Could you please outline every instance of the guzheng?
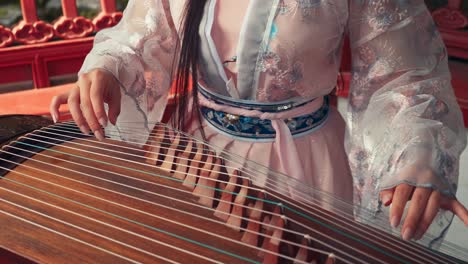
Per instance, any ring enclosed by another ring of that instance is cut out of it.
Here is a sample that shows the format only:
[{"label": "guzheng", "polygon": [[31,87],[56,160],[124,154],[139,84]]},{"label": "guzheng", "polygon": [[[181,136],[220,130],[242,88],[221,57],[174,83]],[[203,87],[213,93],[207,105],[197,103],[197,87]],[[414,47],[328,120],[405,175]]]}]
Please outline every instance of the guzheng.
[{"label": "guzheng", "polygon": [[[293,183],[290,179],[229,153],[221,152],[215,148],[174,130],[163,124],[157,124],[144,147],[109,139],[99,143],[91,136],[81,134],[73,123],[52,124],[39,118],[10,116],[0,118],[0,137],[5,143],[0,151],[0,247],[4,249],[2,254],[14,263],[269,263],[463,263],[460,259],[428,249],[415,243],[407,243],[378,229],[353,221],[352,206],[327,195]],[[19,129],[10,129],[5,125],[14,121]]]}]

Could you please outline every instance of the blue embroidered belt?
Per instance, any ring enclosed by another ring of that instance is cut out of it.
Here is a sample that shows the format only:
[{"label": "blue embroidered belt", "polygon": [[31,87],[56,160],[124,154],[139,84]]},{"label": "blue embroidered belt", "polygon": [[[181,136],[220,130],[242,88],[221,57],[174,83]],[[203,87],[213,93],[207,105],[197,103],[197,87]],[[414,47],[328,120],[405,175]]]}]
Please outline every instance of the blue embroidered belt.
[{"label": "blue embroidered belt", "polygon": [[[213,126],[223,132],[233,136],[251,139],[274,139],[276,136],[276,132],[272,125],[271,120],[265,119],[261,119],[257,117],[250,117],[235,115],[205,107],[201,107],[202,116]],[[322,125],[328,116],[329,112],[329,98],[325,96],[323,105],[318,109],[312,113],[284,120],[293,136],[296,135],[307,132]]]}]

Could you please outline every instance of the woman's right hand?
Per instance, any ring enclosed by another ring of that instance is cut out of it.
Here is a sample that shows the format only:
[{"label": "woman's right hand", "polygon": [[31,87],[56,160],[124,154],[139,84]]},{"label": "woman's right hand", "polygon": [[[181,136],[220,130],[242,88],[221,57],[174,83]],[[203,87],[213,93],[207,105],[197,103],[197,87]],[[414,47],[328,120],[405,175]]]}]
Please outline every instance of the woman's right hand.
[{"label": "woman's right hand", "polygon": [[[59,107],[63,104],[68,104],[70,113],[77,125],[84,134],[88,134],[91,130],[99,140],[104,140],[104,133],[102,127],[106,127],[108,121],[115,125],[117,118],[120,113],[121,95],[119,84],[111,74],[102,70],[97,69],[80,76],[75,86],[68,92],[53,97],[50,106],[50,113],[55,123],[60,119]],[[104,107],[104,103],[108,103],[108,116]]]}]

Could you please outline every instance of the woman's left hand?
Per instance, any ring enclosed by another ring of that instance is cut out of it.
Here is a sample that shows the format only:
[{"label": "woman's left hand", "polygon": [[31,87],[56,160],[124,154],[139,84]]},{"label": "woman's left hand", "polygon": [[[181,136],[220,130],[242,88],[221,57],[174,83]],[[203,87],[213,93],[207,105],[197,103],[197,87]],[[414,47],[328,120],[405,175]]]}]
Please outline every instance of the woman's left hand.
[{"label": "woman's left hand", "polygon": [[391,189],[384,190],[380,192],[380,198],[385,206],[391,205],[389,220],[391,224],[394,228],[399,225],[407,202],[411,200],[408,211],[401,230],[401,235],[404,240],[414,239],[419,240],[425,233],[440,209],[450,210],[460,218],[464,223],[468,227],[468,210],[457,200],[446,196],[430,188],[416,187],[406,184],[401,184]]}]

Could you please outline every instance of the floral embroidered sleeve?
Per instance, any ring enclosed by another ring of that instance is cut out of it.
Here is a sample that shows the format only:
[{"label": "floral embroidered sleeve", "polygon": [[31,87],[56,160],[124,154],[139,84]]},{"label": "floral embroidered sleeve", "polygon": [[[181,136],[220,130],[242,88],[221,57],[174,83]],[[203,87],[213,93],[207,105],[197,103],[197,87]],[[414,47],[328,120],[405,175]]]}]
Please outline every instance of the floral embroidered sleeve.
[{"label": "floral embroidered sleeve", "polygon": [[79,74],[83,74],[95,69],[100,69],[109,72],[119,81],[123,93],[121,114],[118,119],[118,129],[122,138],[128,139],[132,133],[127,131],[125,136],[123,131],[132,123],[144,123],[147,128],[151,127],[149,122],[160,121],[167,102],[167,97],[170,85],[170,74],[176,46],[178,39],[175,27],[172,19],[168,0],[130,0],[119,24],[112,28],[102,30],[96,36],[92,51],[88,54]]},{"label": "floral embroidered sleeve", "polygon": [[452,89],[446,49],[423,0],[350,0],[349,26],[353,61],[350,100],[349,123],[350,127],[346,145],[355,181],[355,202],[369,209],[375,210],[378,206],[378,191],[404,183],[420,187],[430,187],[449,196],[454,196],[457,188],[459,157],[466,144],[466,140],[461,113]]}]

